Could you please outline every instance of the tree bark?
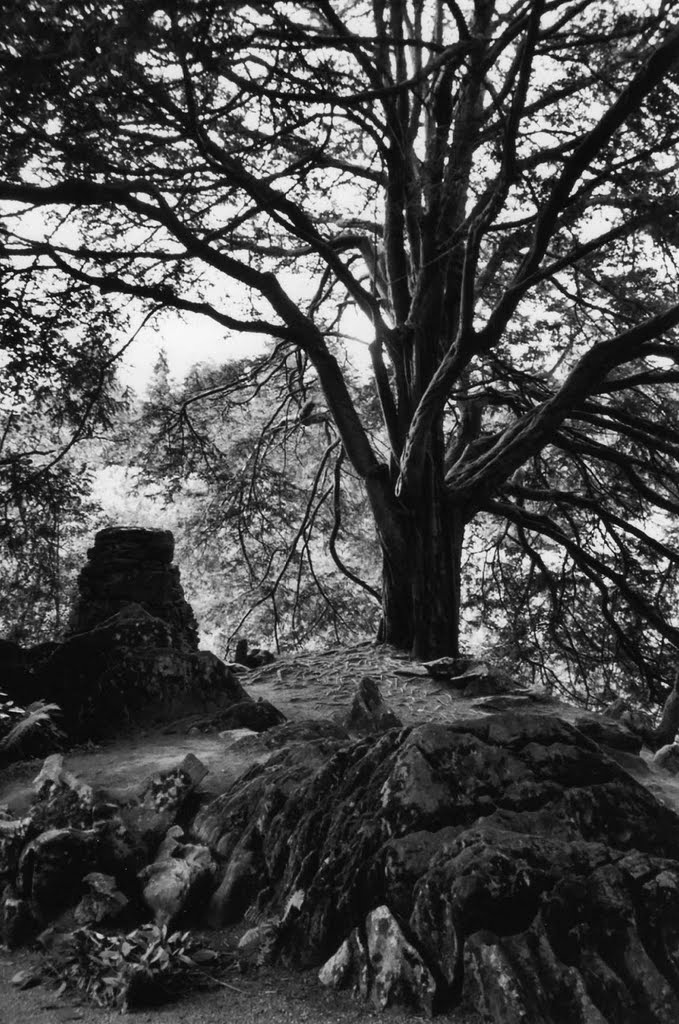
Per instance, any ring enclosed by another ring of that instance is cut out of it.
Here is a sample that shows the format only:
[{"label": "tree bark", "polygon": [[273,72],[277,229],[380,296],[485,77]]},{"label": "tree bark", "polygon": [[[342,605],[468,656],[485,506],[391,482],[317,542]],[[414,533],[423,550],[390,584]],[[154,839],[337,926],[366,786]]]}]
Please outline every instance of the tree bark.
[{"label": "tree bark", "polygon": [[444,493],[442,473],[436,463],[428,463],[423,474],[423,485],[415,496],[411,496],[407,504],[394,498],[392,487],[384,488],[376,502],[373,489],[371,501],[383,554],[382,617],[379,639],[409,653],[415,658],[423,660],[459,655],[461,567],[465,520],[464,508],[453,501]]}]

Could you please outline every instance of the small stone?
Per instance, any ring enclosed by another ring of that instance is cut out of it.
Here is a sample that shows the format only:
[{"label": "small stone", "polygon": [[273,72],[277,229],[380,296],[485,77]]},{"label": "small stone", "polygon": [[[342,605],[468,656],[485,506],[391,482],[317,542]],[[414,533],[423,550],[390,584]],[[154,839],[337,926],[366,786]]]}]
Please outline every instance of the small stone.
[{"label": "small stone", "polygon": [[99,872],[90,872],[83,880],[83,884],[88,888],[86,892],[75,911],[75,918],[78,923],[83,924],[99,923],[103,921],[116,921],[124,912],[129,904],[127,897],[117,889],[115,880],[112,876]]},{"label": "small stone", "polygon": [[21,895],[29,897],[35,910],[46,919],[78,901],[82,891],[82,879],[91,871],[97,869],[101,855],[100,835],[97,831],[71,828],[47,829],[24,848],[19,864],[18,872]]},{"label": "small stone", "polygon": [[215,732],[230,731],[238,729],[247,729],[254,732],[260,733],[286,722],[285,715],[268,701],[262,699],[255,701],[248,699],[235,703],[225,710],[200,723],[203,728],[208,728]]},{"label": "small stone", "polygon": [[263,922],[255,927],[249,929],[241,936],[237,947],[240,955],[247,958],[258,957],[261,961],[272,954],[278,931],[278,922],[273,920]]},{"label": "small stone", "polygon": [[430,1016],[434,1013],[437,988],[434,978],[418,952],[405,938],[400,927],[388,907],[383,905],[368,914],[365,923],[365,944],[356,928],[320,970],[319,979],[323,985],[339,989],[350,987],[355,994],[371,1001],[375,1008],[381,1011],[391,1006],[404,1005],[423,1012]]},{"label": "small stone", "polygon": [[12,885],[8,885],[4,892],[0,909],[0,933],[4,942],[8,949],[15,949],[31,942],[38,928],[28,900],[17,895]]},{"label": "small stone", "polygon": [[221,731],[218,734],[219,738],[225,741],[230,746],[238,743],[249,738],[256,737],[260,735],[253,730],[246,728],[235,728]]},{"label": "small stone", "polygon": [[189,844],[183,845],[175,842],[173,847],[164,844],[158,859],[140,872],[139,877],[145,884],[143,893],[144,901],[152,911],[157,924],[171,927],[191,912],[195,912],[207,897],[214,884],[216,866],[208,847]]},{"label": "small stone", "polygon": [[209,770],[194,754],[190,753],[186,755],[180,766],[181,770],[187,775],[193,787],[198,786],[209,772]]},{"label": "small stone", "polygon": [[366,928],[368,955],[372,974],[370,997],[375,1007],[382,1011],[389,1006],[404,1005],[423,1011],[429,1016],[433,1016],[437,987],[434,978],[419,953],[406,939],[388,907],[380,906],[370,913],[366,919]]},{"label": "small stone", "polygon": [[442,657],[431,661],[422,663],[429,675],[438,680],[445,680],[457,675],[460,671],[459,662],[456,658]]},{"label": "small stone", "polygon": [[655,754],[653,758],[653,764],[657,767],[662,769],[673,775],[679,774],[679,744],[673,743],[661,747]]},{"label": "small stone", "polygon": [[33,788],[37,795],[49,794],[53,790],[61,788],[72,792],[84,809],[92,809],[95,803],[95,795],[92,787],[85,783],[65,767],[63,754],[53,754],[46,758],[40,771],[33,781]]},{"label": "small stone", "polygon": [[30,989],[42,983],[42,974],[35,968],[28,968],[19,971],[10,979],[10,983],[15,987],[21,990]]},{"label": "small stone", "polygon": [[377,683],[369,676],[364,676],[359,682],[356,694],[344,724],[349,731],[362,735],[372,735],[383,732],[393,728],[401,728],[403,724],[396,714],[388,707],[382,696]]},{"label": "small stone", "polygon": [[350,988],[353,994],[364,999],[368,999],[370,979],[368,963],[368,953],[358,929],[354,929],[348,937],[341,945],[336,952],[321,968],[318,975],[319,980],[324,986],[340,990]]}]

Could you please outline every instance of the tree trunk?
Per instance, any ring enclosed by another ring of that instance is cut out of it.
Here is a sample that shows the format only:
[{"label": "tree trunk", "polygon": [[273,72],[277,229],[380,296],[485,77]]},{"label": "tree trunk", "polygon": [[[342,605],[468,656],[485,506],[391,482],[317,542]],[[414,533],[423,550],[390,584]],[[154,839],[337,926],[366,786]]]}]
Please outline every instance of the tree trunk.
[{"label": "tree trunk", "polygon": [[420,661],[459,654],[459,638],[461,562],[465,520],[463,510],[446,499],[432,472],[418,495],[407,506],[398,504],[392,496],[387,503],[371,501],[383,552],[382,605],[382,621],[379,638],[409,653]]}]

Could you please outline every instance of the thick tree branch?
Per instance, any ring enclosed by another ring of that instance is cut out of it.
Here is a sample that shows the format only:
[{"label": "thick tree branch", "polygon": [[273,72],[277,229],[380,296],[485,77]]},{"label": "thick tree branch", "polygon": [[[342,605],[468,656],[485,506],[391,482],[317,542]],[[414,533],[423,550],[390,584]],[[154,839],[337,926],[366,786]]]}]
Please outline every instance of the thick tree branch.
[{"label": "thick tree branch", "polygon": [[479,333],[476,344],[481,351],[495,346],[516,308],[530,286],[529,281],[538,268],[557,225],[559,217],[567,206],[571,192],[577,181],[619,129],[642,105],[648,96],[666,76],[679,59],[679,29],[675,28],[655,51],[565,163],[548,199],[538,216],[530,249],[520,266],[512,283],[492,313],[484,329]]},{"label": "thick tree branch", "polygon": [[492,492],[532,455],[540,451],[554,436],[573,408],[580,406],[585,398],[601,385],[611,370],[642,355],[645,344],[679,324],[679,303],[665,312],[607,341],[592,346],[573,368],[562,385],[550,398],[528,413],[500,435],[493,445],[476,460],[453,467],[447,479],[451,491],[470,500],[475,500]]}]

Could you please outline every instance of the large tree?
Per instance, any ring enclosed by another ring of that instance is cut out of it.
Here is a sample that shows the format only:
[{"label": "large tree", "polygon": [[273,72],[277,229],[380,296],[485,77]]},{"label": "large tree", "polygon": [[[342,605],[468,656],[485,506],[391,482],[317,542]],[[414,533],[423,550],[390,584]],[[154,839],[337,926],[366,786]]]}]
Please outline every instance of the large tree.
[{"label": "large tree", "polygon": [[[0,18],[3,247],[7,256],[143,307],[203,314],[232,334],[268,335],[276,344],[268,365],[287,373],[301,402],[313,374],[348,462],[365,484],[383,555],[383,638],[422,657],[458,652],[463,545],[482,515],[498,518],[558,616],[566,579],[587,587],[586,608],[599,612],[626,651],[640,622],[676,648],[679,628],[664,608],[678,562],[671,521],[679,509],[676,292],[679,31],[674,0],[622,5],[594,0],[328,0],[250,3],[222,0],[6,0]],[[339,358],[342,333],[362,317],[389,450],[377,448],[358,413]]]}]

